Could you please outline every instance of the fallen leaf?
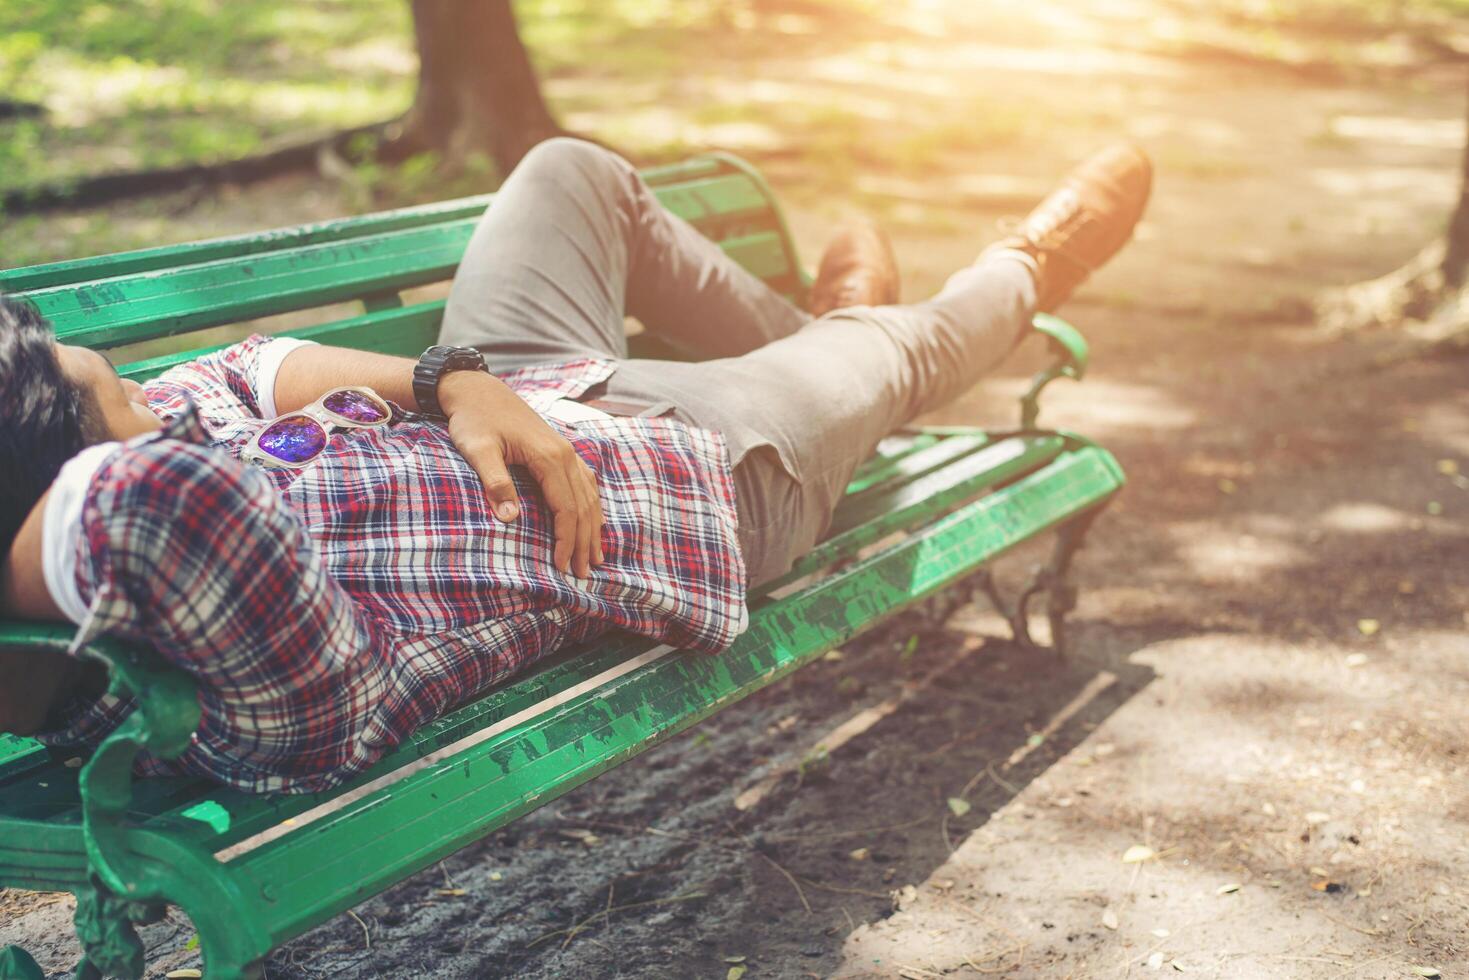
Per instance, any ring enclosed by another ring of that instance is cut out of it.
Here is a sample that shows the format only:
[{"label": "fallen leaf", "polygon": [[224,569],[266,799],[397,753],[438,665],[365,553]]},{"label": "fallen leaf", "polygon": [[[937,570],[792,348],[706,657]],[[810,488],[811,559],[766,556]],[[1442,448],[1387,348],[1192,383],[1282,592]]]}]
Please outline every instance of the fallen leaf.
[{"label": "fallen leaf", "polygon": [[1368,663],[1370,658],[1365,653],[1354,653],[1347,656],[1345,660],[1345,665],[1350,668],[1359,667]]},{"label": "fallen leaf", "polygon": [[1093,754],[1099,758],[1104,758],[1114,753],[1116,749],[1114,744],[1110,743],[1103,743],[1096,746],[1093,750]]},{"label": "fallen leaf", "polygon": [[726,980],[740,980],[746,973],[748,968],[742,964],[731,966],[727,972],[726,976]]},{"label": "fallen leaf", "polygon": [[1328,822],[1331,818],[1330,814],[1322,811],[1312,811],[1305,814],[1305,819],[1309,826],[1314,826]]},{"label": "fallen leaf", "polygon": [[1224,478],[1218,481],[1217,486],[1220,492],[1227,495],[1232,495],[1238,490],[1238,485],[1232,479]]},{"label": "fallen leaf", "polygon": [[1146,964],[1148,969],[1155,971],[1160,970],[1164,962],[1164,955],[1160,952],[1155,952],[1147,958]]},{"label": "fallen leaf", "polygon": [[862,847],[850,851],[848,855],[851,860],[858,861],[864,861],[869,859],[870,855],[870,848]]},{"label": "fallen leaf", "polygon": [[500,872],[492,872],[489,876],[491,881],[497,882],[503,880],[504,875]]},{"label": "fallen leaf", "polygon": [[1107,929],[1115,931],[1119,928],[1119,920],[1116,913],[1112,908],[1108,907],[1102,913],[1101,922]]},{"label": "fallen leaf", "polygon": [[1173,970],[1180,972],[1187,972],[1185,966],[1179,961],[1175,959],[1170,964]]},{"label": "fallen leaf", "polygon": [[1380,621],[1370,618],[1362,618],[1357,621],[1357,630],[1364,636],[1372,636],[1377,634],[1381,630],[1381,625]]},{"label": "fallen leaf", "polygon": [[1416,583],[1410,580],[1402,580],[1397,584],[1398,593],[1405,595],[1411,595],[1415,593],[1417,588]]},{"label": "fallen leaf", "polygon": [[435,894],[444,897],[461,897],[466,895],[467,891],[462,888],[446,888],[436,890]]},{"label": "fallen leaf", "polygon": [[1278,813],[1275,807],[1271,802],[1265,802],[1261,808],[1263,813],[1269,816],[1274,816]]},{"label": "fallen leaf", "polygon": [[1142,863],[1156,859],[1156,852],[1150,847],[1143,845],[1133,845],[1127,849],[1122,858],[1123,863]]},{"label": "fallen leaf", "polygon": [[192,968],[175,969],[165,974],[167,980],[200,980],[203,976],[202,971]]},{"label": "fallen leaf", "polygon": [[1216,888],[1216,895],[1224,895],[1238,892],[1241,888],[1240,883],[1229,883]]},{"label": "fallen leaf", "polygon": [[824,654],[822,658],[824,661],[831,662],[839,662],[844,659],[844,655],[840,649],[834,649]]},{"label": "fallen leaf", "polygon": [[1442,514],[1443,510],[1442,504],[1437,501],[1429,501],[1425,509],[1427,514],[1431,516],[1438,516]]},{"label": "fallen leaf", "polygon": [[971,811],[971,804],[962,798],[954,797],[950,797],[947,801],[947,805],[954,816],[961,817]]},{"label": "fallen leaf", "polygon": [[747,957],[743,955],[738,955],[734,956],[727,956],[722,959],[727,964],[741,964],[746,962]]},{"label": "fallen leaf", "polygon": [[1436,968],[1429,966],[1414,966],[1413,970],[1418,976],[1435,980],[1442,976],[1441,971]]},{"label": "fallen leaf", "polygon": [[1457,462],[1452,459],[1441,459],[1437,461],[1436,468],[1440,474],[1451,476],[1457,474],[1459,470]]},{"label": "fallen leaf", "polygon": [[918,634],[912,634],[906,642],[900,654],[900,661],[905,663],[911,660],[917,651],[919,642]]},{"label": "fallen leaf", "polygon": [[1330,873],[1324,868],[1317,866],[1308,867],[1308,873],[1319,878],[1326,878]]},{"label": "fallen leaf", "polygon": [[1157,938],[1166,938],[1171,934],[1169,930],[1165,928],[1157,928],[1150,931],[1152,935]]}]

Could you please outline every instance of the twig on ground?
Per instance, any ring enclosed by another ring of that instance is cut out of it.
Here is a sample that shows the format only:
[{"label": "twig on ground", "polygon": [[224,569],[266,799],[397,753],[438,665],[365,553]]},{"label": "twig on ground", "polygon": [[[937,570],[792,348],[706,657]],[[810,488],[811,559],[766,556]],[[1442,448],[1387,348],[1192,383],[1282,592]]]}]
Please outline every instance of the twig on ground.
[{"label": "twig on ground", "polygon": [[885,899],[891,898],[889,893],[830,885],[803,876],[795,875],[801,882],[810,887],[836,894],[844,894]]},{"label": "twig on ground", "polygon": [[598,910],[591,915],[569,927],[545,933],[526,945],[526,949],[531,948],[549,939],[569,933],[578,933],[584,930],[589,922],[599,917],[606,917],[615,912],[621,912],[641,908],[669,904],[706,898],[708,894],[701,892],[692,892],[675,896],[632,903]]},{"label": "twig on ground", "polygon": [[1022,965],[1024,961],[1024,949],[1029,945],[1026,941],[1003,924],[946,895],[937,895],[940,901],[951,906],[989,928],[1002,933],[1010,939],[1017,948],[1019,953],[1019,961],[1016,965]]},{"label": "twig on ground", "polygon": [[[994,960],[1002,959],[1014,953],[1023,953],[1025,947],[1022,943],[1018,945],[1003,948],[986,955],[977,960],[966,954],[963,958],[969,967],[979,973],[989,975],[1001,973],[1013,969],[1015,965],[1002,963],[989,967],[979,965]],[[1020,961],[1023,962],[1023,954]]]},{"label": "twig on ground", "polygon": [[370,930],[366,923],[358,914],[355,910],[348,910],[348,914],[353,918],[362,929],[364,936],[366,950],[372,950],[372,940]]},{"label": "twig on ground", "polygon": [[1338,973],[1334,974],[1325,980],[1340,980],[1366,967],[1388,960],[1396,958],[1398,954],[1391,953],[1358,963]]},{"label": "twig on ground", "polygon": [[787,879],[795,890],[807,914],[812,914],[813,910],[805,895],[804,891],[794,875],[768,855],[762,852],[758,852],[762,858]]},{"label": "twig on ground", "polygon": [[814,833],[799,833],[771,834],[765,835],[765,839],[771,841],[809,841],[858,836],[867,836],[913,828],[931,820],[932,816],[926,816],[902,823],[872,828]]}]

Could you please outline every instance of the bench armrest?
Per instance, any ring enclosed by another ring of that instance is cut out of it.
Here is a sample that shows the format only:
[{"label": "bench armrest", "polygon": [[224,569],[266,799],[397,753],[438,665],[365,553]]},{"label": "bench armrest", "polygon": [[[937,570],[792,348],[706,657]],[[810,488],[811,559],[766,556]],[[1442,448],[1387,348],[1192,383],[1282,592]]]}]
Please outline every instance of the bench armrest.
[{"label": "bench armrest", "polygon": [[1042,390],[1052,381],[1062,377],[1081,380],[1089,363],[1089,347],[1081,333],[1068,323],[1051,314],[1037,313],[1033,320],[1033,329],[1047,338],[1048,347],[1055,359],[1051,365],[1034,376],[1030,387],[1021,400],[1021,430],[1036,428],[1039,410],[1038,400]]},{"label": "bench armrest", "polygon": [[[138,713],[146,719],[148,733],[142,748],[162,758],[174,758],[185,750],[201,718],[193,683],[180,671],[169,666],[154,653],[103,637],[82,645],[81,656],[103,663],[109,671],[109,692],[122,697],[132,697],[138,702]],[[14,621],[0,624],[0,646],[64,654],[71,648],[76,630],[73,626]]]}]

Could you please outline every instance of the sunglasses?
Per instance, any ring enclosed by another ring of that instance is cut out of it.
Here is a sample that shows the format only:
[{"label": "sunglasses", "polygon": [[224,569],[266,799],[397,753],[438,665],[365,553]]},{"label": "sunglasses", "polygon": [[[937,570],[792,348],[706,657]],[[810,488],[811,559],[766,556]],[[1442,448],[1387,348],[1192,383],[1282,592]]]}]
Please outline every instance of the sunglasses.
[{"label": "sunglasses", "polygon": [[297,468],[305,466],[325,451],[332,426],[350,428],[364,428],[385,425],[391,420],[391,410],[387,402],[370,389],[363,387],[342,387],[328,392],[319,399],[299,411],[280,416],[258,431],[241,453],[241,458],[268,468]]}]

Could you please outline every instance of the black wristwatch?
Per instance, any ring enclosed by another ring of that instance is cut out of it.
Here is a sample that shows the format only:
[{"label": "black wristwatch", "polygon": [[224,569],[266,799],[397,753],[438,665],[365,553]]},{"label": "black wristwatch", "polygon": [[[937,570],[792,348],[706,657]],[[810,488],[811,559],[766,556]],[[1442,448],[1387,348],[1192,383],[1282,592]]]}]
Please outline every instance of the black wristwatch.
[{"label": "black wristwatch", "polygon": [[428,348],[420,357],[414,370],[413,391],[420,413],[441,419],[445,416],[438,398],[438,386],[443,376],[450,372],[468,370],[490,372],[481,353],[473,348],[436,345]]}]

